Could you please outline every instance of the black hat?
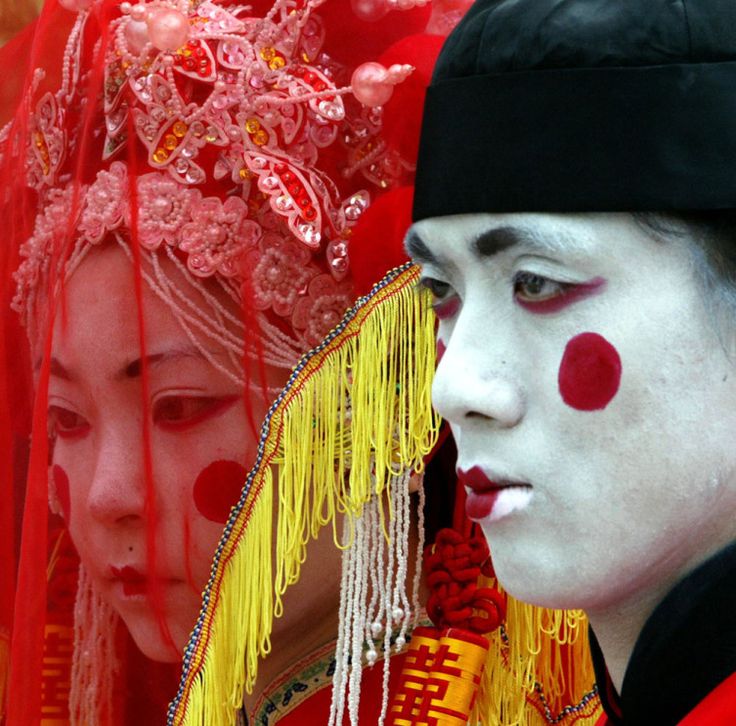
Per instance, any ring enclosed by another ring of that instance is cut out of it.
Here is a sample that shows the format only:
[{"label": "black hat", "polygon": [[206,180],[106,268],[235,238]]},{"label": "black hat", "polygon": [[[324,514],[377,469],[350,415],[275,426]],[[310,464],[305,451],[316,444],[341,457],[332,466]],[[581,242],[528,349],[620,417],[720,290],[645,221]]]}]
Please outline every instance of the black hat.
[{"label": "black hat", "polygon": [[448,39],[440,55],[426,101],[416,185],[414,220],[458,213],[532,211],[656,211],[736,208],[736,2],[732,0],[478,0]]}]

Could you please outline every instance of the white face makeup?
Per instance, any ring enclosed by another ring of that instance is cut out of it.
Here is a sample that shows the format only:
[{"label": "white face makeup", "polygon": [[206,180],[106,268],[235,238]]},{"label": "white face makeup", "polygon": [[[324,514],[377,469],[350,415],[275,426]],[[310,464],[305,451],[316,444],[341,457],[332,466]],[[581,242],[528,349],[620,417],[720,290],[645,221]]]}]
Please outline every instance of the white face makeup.
[{"label": "white face makeup", "polygon": [[433,388],[434,405],[451,425],[458,447],[458,467],[469,490],[468,512],[480,522],[487,537],[500,581],[516,598],[540,605],[602,612],[636,600],[644,591],[665,593],[682,574],[735,538],[736,532],[736,372],[706,311],[685,243],[654,241],[627,215],[510,215],[466,215],[425,220],[413,226],[406,243],[411,255],[422,264],[424,284],[433,291],[439,319],[438,350],[441,355]]}]

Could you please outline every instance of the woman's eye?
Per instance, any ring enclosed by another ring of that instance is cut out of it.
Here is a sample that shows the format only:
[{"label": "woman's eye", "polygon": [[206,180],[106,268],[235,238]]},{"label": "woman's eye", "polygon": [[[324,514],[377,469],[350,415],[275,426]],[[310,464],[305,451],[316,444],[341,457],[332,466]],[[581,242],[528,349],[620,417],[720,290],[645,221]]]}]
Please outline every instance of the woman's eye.
[{"label": "woman's eye", "polygon": [[555,297],[565,292],[569,286],[536,274],[524,272],[520,272],[515,275],[513,284],[514,294],[517,300],[531,303],[544,301]]},{"label": "woman's eye", "polygon": [[153,408],[153,419],[155,423],[164,428],[174,429],[185,428],[195,425],[206,419],[223,411],[241,397],[237,396],[219,397],[196,396],[166,396],[155,401]]},{"label": "woman's eye", "polygon": [[59,406],[53,405],[49,407],[47,417],[49,434],[52,438],[57,436],[66,439],[73,439],[82,437],[88,433],[90,427],[88,422],[79,414],[72,410]]}]

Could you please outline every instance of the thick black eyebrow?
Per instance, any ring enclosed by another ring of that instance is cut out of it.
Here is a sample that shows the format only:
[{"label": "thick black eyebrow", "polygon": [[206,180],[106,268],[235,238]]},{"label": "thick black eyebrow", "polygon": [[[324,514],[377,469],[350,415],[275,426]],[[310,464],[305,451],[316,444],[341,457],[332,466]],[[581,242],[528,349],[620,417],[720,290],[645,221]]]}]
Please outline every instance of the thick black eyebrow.
[{"label": "thick black eyebrow", "polygon": [[533,243],[535,241],[524,229],[508,226],[496,227],[485,231],[476,236],[471,243],[470,248],[475,254],[481,258],[486,258],[491,257],[507,249],[516,245]]},{"label": "thick black eyebrow", "polygon": [[117,377],[121,379],[124,378],[130,379],[140,377],[142,370],[144,364],[148,366],[164,360],[165,358],[172,357],[162,353],[163,354],[148,355],[144,358],[140,358],[133,361],[125,366]]},{"label": "thick black eyebrow", "polygon": [[[492,227],[480,233],[470,241],[469,248],[479,259],[486,259],[514,246],[521,245],[537,249],[548,250],[552,245],[539,237],[531,231],[522,227],[508,226]],[[435,253],[431,251],[418,233],[410,229],[405,240],[405,249],[414,262],[424,265],[431,265],[437,267],[443,267],[442,261]]]},{"label": "thick black eyebrow", "polygon": [[416,263],[424,265],[428,265],[441,266],[438,259],[429,249],[418,233],[413,230],[409,230],[404,243],[405,249],[410,258]]}]

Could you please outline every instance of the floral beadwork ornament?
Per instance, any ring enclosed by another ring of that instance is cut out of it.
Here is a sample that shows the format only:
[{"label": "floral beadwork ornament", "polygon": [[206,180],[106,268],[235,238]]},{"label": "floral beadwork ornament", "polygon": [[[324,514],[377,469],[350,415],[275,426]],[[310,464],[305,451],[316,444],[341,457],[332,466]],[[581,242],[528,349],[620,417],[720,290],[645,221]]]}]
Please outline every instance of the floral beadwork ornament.
[{"label": "floral beadwork ornament", "polygon": [[311,255],[303,246],[292,240],[272,232],[264,235],[258,247],[246,254],[245,263],[252,270],[253,304],[259,311],[271,308],[278,316],[287,317],[291,315],[300,297],[306,294],[309,281],[319,274],[319,269],[310,264]]},{"label": "floral beadwork ornament", "polygon": [[234,277],[239,272],[237,263],[245,249],[256,243],[261,231],[259,225],[247,218],[248,209],[246,204],[241,198],[233,197],[227,199],[224,203],[217,197],[209,197],[198,201],[193,206],[191,212],[192,221],[183,226],[179,248],[188,253],[187,267],[196,275],[204,277],[217,273],[227,277]]},{"label": "floral beadwork ornament", "polygon": [[[205,1],[153,0],[119,5],[120,13],[108,20],[100,95],[91,93],[80,63],[83,47],[101,34],[88,19],[97,17],[97,1],[70,2],[65,7],[79,14],[65,51],[62,87],[56,93],[46,92],[36,102],[27,157],[29,184],[39,194],[40,207],[49,206],[23,250],[16,307],[21,308],[54,245],[51,238],[64,232],[74,244],[99,244],[111,233],[132,237],[147,250],[175,250],[193,275],[235,278],[247,273],[255,307],[289,320],[297,337],[314,345],[334,324],[351,300],[348,285],[350,232],[368,205],[370,191],[340,192],[346,179],[355,191],[357,175],[385,190],[408,168],[381,142],[381,108],[375,103],[413,70],[408,64],[384,69],[371,60],[351,85],[351,71],[323,52],[325,29],[314,4],[297,0],[276,0],[265,17],[253,17],[251,7]],[[43,221],[58,210],[60,178],[71,173],[72,156],[87,143],[80,126],[67,121],[95,101],[104,116],[101,168],[89,186],[78,190],[76,207],[55,230]],[[339,144],[342,160],[336,168],[334,148]]]},{"label": "floral beadwork ornament", "polygon": [[352,290],[349,284],[337,282],[330,274],[322,274],[312,279],[309,285],[306,296],[298,302],[292,317],[292,321],[294,328],[301,331],[307,344],[312,347],[318,344],[340,321],[345,310],[349,307],[352,297]]}]

